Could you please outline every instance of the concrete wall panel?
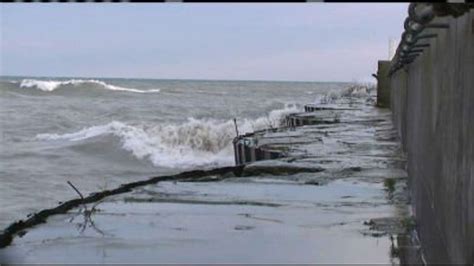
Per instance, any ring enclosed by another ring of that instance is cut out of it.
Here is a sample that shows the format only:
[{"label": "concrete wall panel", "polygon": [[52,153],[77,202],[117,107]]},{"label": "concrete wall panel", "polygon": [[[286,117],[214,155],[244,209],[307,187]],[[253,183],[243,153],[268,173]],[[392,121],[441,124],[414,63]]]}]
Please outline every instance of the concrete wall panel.
[{"label": "concrete wall panel", "polygon": [[430,263],[441,262],[474,264],[474,89],[473,83],[474,67],[474,11],[472,11],[457,18],[448,17],[435,19],[435,22],[445,22],[450,25],[449,29],[429,29],[429,32],[438,34],[437,38],[427,41],[430,45],[412,64],[396,72],[391,78],[391,103],[394,121],[408,157],[408,169],[415,216],[419,225],[418,230],[427,261]]}]

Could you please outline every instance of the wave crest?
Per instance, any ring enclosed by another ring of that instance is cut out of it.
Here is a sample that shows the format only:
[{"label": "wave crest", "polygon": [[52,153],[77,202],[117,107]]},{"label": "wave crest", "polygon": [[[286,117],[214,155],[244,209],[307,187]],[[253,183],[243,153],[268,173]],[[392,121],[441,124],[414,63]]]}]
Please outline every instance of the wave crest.
[{"label": "wave crest", "polygon": [[41,80],[29,79],[25,79],[21,81],[20,86],[22,88],[35,88],[47,92],[51,92],[63,86],[71,85],[76,86],[84,84],[93,84],[98,85],[103,88],[108,90],[119,91],[125,91],[139,93],[146,93],[159,92],[159,89],[146,90],[142,90],[131,88],[122,87],[109,84],[102,81],[90,79],[90,80],[73,79],[64,81],[60,81],[48,80],[49,81]]},{"label": "wave crest", "polygon": [[[233,163],[233,154],[232,141],[235,136],[235,129],[233,120],[221,121],[213,119],[199,119],[189,118],[186,123],[175,125],[131,125],[118,121],[114,121],[107,124],[89,127],[73,133],[59,134],[38,134],[37,138],[43,140],[53,140],[82,141],[105,135],[112,135],[119,138],[123,149],[130,152],[138,159],[149,159],[155,166],[174,167],[186,167],[208,165],[228,165]],[[271,111],[267,116],[254,119],[245,119],[237,122],[240,133],[244,133],[267,128],[280,126],[282,121],[286,114],[301,111],[299,107],[289,104],[285,108]]]}]

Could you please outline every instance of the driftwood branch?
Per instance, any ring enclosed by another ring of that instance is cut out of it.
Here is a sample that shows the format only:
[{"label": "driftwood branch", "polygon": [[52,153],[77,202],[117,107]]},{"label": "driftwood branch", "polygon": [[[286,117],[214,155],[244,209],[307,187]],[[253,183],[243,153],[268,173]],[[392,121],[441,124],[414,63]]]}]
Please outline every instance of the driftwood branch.
[{"label": "driftwood branch", "polygon": [[80,199],[84,200],[84,197],[80,191],[69,181],[66,182],[75,190],[75,192],[82,198]]},{"label": "driftwood branch", "polygon": [[[78,224],[78,228],[79,228],[81,233],[83,233],[87,227],[91,227],[97,232],[102,235],[106,234],[96,226],[92,218],[92,213],[93,215],[97,211],[96,207],[103,201],[100,200],[93,204],[93,205],[90,211],[85,203],[82,204],[82,208],[78,211],[78,214],[72,217],[69,222],[73,222],[76,217],[81,214],[83,215],[83,222]],[[69,181],[66,182],[75,190],[75,191],[81,198],[84,202],[84,197],[82,193]]]}]

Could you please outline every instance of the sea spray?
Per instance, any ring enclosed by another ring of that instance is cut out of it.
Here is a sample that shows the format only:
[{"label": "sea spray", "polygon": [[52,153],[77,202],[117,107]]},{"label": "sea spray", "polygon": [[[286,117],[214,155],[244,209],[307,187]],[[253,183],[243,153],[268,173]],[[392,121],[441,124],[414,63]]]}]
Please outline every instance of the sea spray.
[{"label": "sea spray", "polygon": [[347,103],[347,101],[352,101],[355,99],[362,99],[367,100],[375,96],[375,85],[368,83],[355,83],[342,90],[331,90],[325,93],[317,95],[314,101],[315,104],[340,104]]},{"label": "sea spray", "polygon": [[[55,133],[49,134],[38,134],[36,138],[42,140],[63,140],[72,142],[83,141],[93,141],[93,138],[106,135],[111,135],[119,138],[123,149],[132,153],[137,159],[149,159],[155,166],[170,167],[188,167],[206,165],[231,165],[233,161],[232,141],[235,136],[235,129],[233,120],[202,119],[188,118],[187,122],[180,124],[128,124],[118,121],[113,121],[109,123],[90,127],[71,133],[59,134]],[[302,111],[297,105],[288,105],[284,108],[271,111],[267,116],[254,119],[237,119],[239,130],[242,134],[263,129],[281,126],[287,114]]]}]

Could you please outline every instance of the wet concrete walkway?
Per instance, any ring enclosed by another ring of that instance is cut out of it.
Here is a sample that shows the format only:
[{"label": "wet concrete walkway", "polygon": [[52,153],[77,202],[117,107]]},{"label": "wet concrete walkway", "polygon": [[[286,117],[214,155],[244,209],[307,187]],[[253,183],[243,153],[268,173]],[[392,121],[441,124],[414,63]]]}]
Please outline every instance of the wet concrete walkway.
[{"label": "wet concrete walkway", "polygon": [[400,236],[409,234],[410,221],[406,183],[405,162],[391,122],[389,111],[375,108],[366,99],[348,98],[337,106],[290,116],[306,122],[277,130],[264,131],[247,136],[254,147],[281,152],[282,158],[249,162],[241,175],[208,176],[199,182],[165,181],[135,189],[131,192],[106,198],[87,215],[79,209],[50,217],[46,223],[27,231],[25,235],[15,238],[12,245],[0,250],[0,258],[3,262],[40,263],[129,263],[350,263],[400,263]]}]

